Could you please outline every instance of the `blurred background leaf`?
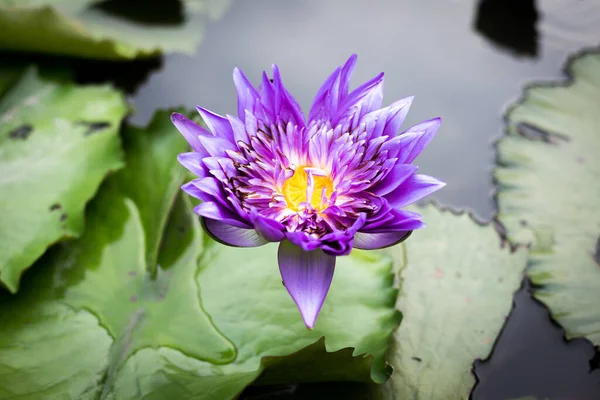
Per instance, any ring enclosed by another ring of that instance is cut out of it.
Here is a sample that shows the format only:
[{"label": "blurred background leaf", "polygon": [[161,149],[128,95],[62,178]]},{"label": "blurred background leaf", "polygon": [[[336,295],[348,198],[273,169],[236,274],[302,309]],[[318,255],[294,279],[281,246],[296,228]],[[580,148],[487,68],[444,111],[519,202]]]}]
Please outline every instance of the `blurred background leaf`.
[{"label": "blurred background leaf", "polygon": [[[121,93],[106,85],[82,87],[70,84],[61,84],[39,78],[36,69],[30,68],[8,91],[0,100],[0,207],[2,214],[0,221],[0,283],[13,292],[17,291],[21,274],[52,244],[62,239],[79,236],[83,231],[83,216],[85,204],[94,194],[107,173],[122,167],[122,153],[118,133],[121,121],[128,109]],[[16,77],[15,69],[0,75]]]},{"label": "blurred background leaf", "polygon": [[499,218],[506,227],[509,239],[516,243],[531,243],[533,247],[527,273],[534,286],[534,296],[548,306],[553,316],[566,330],[567,338],[584,336],[598,348],[600,343],[600,109],[600,53],[596,51],[581,54],[569,60],[566,69],[569,81],[529,86],[525,91],[522,100],[507,113],[508,135],[497,142],[499,166],[494,173],[500,187],[498,192]]},{"label": "blurred background leaf", "polygon": [[0,0],[0,49],[19,51],[49,53],[99,59],[130,59],[157,55],[163,52],[178,52],[193,53],[202,38],[203,32],[203,18],[217,18],[221,16],[230,3],[226,0],[196,0],[160,1],[130,0],[126,1],[106,0],[28,0],[22,1]]}]

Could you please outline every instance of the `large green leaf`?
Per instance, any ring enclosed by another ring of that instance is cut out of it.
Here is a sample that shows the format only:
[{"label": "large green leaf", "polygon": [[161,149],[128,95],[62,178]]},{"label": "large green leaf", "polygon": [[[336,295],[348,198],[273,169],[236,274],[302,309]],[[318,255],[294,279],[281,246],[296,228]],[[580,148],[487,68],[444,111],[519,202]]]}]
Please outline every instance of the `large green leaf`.
[{"label": "large green leaf", "polygon": [[127,158],[127,167],[119,172],[119,176],[115,182],[119,185],[121,193],[133,200],[140,214],[145,233],[146,262],[150,271],[154,271],[157,261],[159,247],[169,212],[173,204],[175,194],[186,177],[186,172],[176,160],[176,155],[187,151],[188,145],[179,134],[174,134],[169,112],[159,110],[147,128],[127,127],[123,134],[123,146],[128,149]]},{"label": "large green leaf", "polygon": [[17,81],[18,81],[24,70],[23,66],[17,65],[3,65],[0,69],[0,97]]},{"label": "large green leaf", "polygon": [[[487,357],[511,309],[513,293],[519,288],[528,253],[522,248],[513,252],[506,246],[502,246],[501,239],[493,226],[481,226],[465,214],[457,215],[447,211],[439,211],[432,205],[418,210],[429,224],[426,228],[415,232],[405,243],[408,263],[400,273],[401,289],[397,306],[403,314],[403,321],[396,333],[390,354],[390,362],[394,368],[394,373],[388,382],[381,387],[381,399],[466,399],[475,383],[475,379],[471,371],[474,360]],[[401,252],[400,246],[391,250],[396,253]]]},{"label": "large green leaf", "polygon": [[[296,307],[283,287],[276,263],[276,245],[252,249],[232,249],[216,243],[203,234],[186,196],[177,196],[184,170],[176,165],[176,154],[187,146],[163,112],[158,114],[147,130],[128,129],[123,133],[128,166],[108,180],[88,208],[85,234],[78,240],[53,247],[28,274],[18,295],[0,297],[0,399],[20,397],[31,399],[61,398],[158,399],[232,399],[262,374],[261,383],[330,380],[384,381],[388,375],[383,354],[400,315],[393,309],[396,296],[390,259],[374,253],[359,253],[340,259],[333,285],[314,331],[305,329]],[[165,215],[172,208],[168,221],[154,214]]]},{"label": "large green leaf", "polygon": [[[190,53],[195,50],[202,36],[202,24],[201,15],[217,16],[216,10],[222,13],[224,6],[229,2],[221,0],[185,0],[181,2],[183,10],[183,20],[164,23],[137,21],[113,14],[95,4],[98,0],[28,0],[22,1],[0,0],[0,48],[19,51],[34,51],[104,59],[128,59],[156,55],[164,51],[178,51]],[[177,5],[177,2],[152,2],[136,1],[133,6],[137,8],[136,15],[142,14],[152,7],[171,4]],[[132,7],[131,2],[119,2],[121,7]]]},{"label": "large green leaf", "polygon": [[584,336],[600,347],[600,88],[600,53],[593,52],[578,56],[568,62],[567,70],[571,80],[558,84],[542,84],[527,88],[522,101],[509,111],[507,117],[508,135],[498,142],[498,159],[502,166],[496,169],[495,175],[500,185],[498,194],[499,218],[506,228],[509,239],[514,242],[534,243],[528,275],[534,283],[534,295],[549,307],[553,316],[566,330],[567,337]]},{"label": "large green leaf", "polygon": [[63,238],[79,236],[82,232],[84,206],[93,195],[107,173],[122,166],[122,152],[117,134],[121,120],[128,110],[121,94],[107,86],[88,86],[62,85],[40,79],[34,69],[30,69],[23,76],[0,100],[0,207],[2,214],[0,221],[0,282],[14,292],[18,289],[20,274],[41,255],[49,245]]}]

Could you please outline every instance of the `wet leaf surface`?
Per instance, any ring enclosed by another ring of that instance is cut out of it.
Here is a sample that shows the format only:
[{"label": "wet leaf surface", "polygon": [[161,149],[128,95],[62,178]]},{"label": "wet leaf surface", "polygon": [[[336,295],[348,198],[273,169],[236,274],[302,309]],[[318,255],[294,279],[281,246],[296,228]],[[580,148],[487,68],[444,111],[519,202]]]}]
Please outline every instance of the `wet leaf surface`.
[{"label": "wet leaf surface", "polygon": [[[500,186],[498,193],[499,218],[506,227],[510,241],[533,244],[530,263],[527,273],[533,283],[535,297],[548,306],[553,316],[566,330],[567,338],[584,336],[600,347],[600,265],[595,258],[600,230],[600,161],[600,115],[597,108],[600,103],[600,52],[591,52],[578,55],[569,61],[567,67],[569,81],[531,86],[525,90],[522,101],[512,108],[507,115],[509,134],[498,142],[498,160],[502,166],[494,171]],[[547,140],[537,140],[521,133],[523,126],[533,127],[544,134]]]},{"label": "wet leaf surface", "polygon": [[[16,82],[0,100],[0,207],[2,214],[0,221],[0,283],[14,292],[18,289],[20,275],[53,243],[62,239],[76,237],[83,233],[84,223],[83,216],[85,203],[93,196],[101,182],[108,173],[122,167],[123,156],[118,135],[121,120],[128,110],[121,94],[108,86],[78,86],[70,84],[60,84],[39,78],[35,69],[30,69]],[[101,125],[93,135],[86,134],[90,128],[82,125],[82,121]]]}]

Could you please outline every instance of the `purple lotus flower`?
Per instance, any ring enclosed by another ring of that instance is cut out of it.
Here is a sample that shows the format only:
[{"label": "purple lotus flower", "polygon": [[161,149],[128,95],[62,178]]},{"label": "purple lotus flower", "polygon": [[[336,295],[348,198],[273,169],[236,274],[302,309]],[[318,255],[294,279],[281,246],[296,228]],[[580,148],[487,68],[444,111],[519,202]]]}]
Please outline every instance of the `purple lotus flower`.
[{"label": "purple lotus flower", "polygon": [[181,188],[203,202],[193,210],[202,217],[204,229],[215,239],[230,246],[251,247],[279,241],[278,261],[283,283],[298,307],[306,326],[313,327],[330,286],[337,256],[348,255],[352,249],[378,249],[401,242],[415,229],[423,227],[420,214],[401,209],[443,187],[444,183],[434,178],[416,173],[417,167],[411,163],[433,137],[442,122],[439,118],[428,120],[397,134],[412,102],[411,96],[382,109],[383,73],[350,92],[348,83],[358,57],[354,55],[330,75],[318,92],[306,119],[297,103],[284,86],[277,66],[273,64],[273,80],[264,75],[258,91],[238,68],[232,73],[238,96],[238,117],[217,115],[203,108],[198,109],[210,132],[177,113],[172,115],[172,121],[194,150],[179,156],[179,162],[199,177]]}]

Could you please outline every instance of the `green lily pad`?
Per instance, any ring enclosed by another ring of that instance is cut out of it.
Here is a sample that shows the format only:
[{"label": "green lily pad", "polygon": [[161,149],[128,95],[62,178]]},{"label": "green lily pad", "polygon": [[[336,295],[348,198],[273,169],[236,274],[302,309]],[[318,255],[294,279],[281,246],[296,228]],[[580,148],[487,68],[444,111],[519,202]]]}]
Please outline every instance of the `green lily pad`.
[{"label": "green lily pad", "polygon": [[0,69],[0,96],[2,96],[15,82],[19,80],[20,76],[24,73],[24,69],[21,65],[3,65]]},{"label": "green lily pad", "polygon": [[[100,59],[131,59],[137,57],[155,56],[165,51],[194,52],[203,33],[201,15],[218,16],[215,10],[222,13],[225,2],[221,1],[199,0],[182,1],[183,20],[179,22],[161,23],[137,21],[113,14],[97,6],[98,0],[28,0],[22,1],[0,0],[0,48],[17,51],[30,51],[68,55]],[[138,14],[153,6],[147,2],[137,1]]]},{"label": "green lily pad", "polygon": [[569,80],[561,83],[533,85],[526,89],[522,100],[507,113],[508,135],[498,142],[498,160],[502,166],[494,171],[500,186],[498,193],[499,218],[506,228],[510,241],[533,244],[530,263],[527,273],[534,284],[534,296],[548,306],[553,316],[566,330],[567,338],[583,336],[600,347],[600,157],[600,115],[598,107],[600,103],[600,53],[592,52],[572,58],[567,65]]},{"label": "green lily pad", "polygon": [[127,158],[127,167],[119,172],[119,177],[115,181],[119,186],[120,192],[134,201],[139,212],[145,233],[146,262],[149,270],[154,271],[157,265],[159,248],[169,213],[172,207],[175,196],[186,177],[186,172],[175,159],[178,154],[188,151],[188,146],[179,133],[174,133],[169,111],[158,111],[149,125],[145,128],[127,126],[123,134],[123,147],[128,149]]},{"label": "green lily pad", "polygon": [[127,111],[127,107],[121,94],[108,86],[80,86],[56,83],[40,79],[34,69],[29,69],[0,100],[0,207],[2,214],[0,221],[0,283],[13,292],[17,291],[21,274],[53,243],[65,238],[79,236],[83,230],[83,214],[85,204],[94,194],[107,173],[122,167],[122,152],[117,134],[121,120]]},{"label": "green lily pad", "polygon": [[0,296],[0,399],[20,397],[31,399],[61,398],[146,399],[232,399],[259,377],[259,384],[327,380],[384,381],[389,374],[384,359],[386,347],[400,316],[394,308],[396,296],[390,259],[376,253],[358,253],[340,259],[332,287],[314,331],[306,330],[296,307],[283,286],[276,263],[276,245],[252,249],[234,249],[217,244],[201,231],[198,218],[192,213],[189,198],[178,190],[185,173],[176,163],[176,155],[187,145],[162,112],[145,131],[128,128],[123,133],[128,166],[107,180],[87,209],[86,231],[80,239],[53,247],[24,278],[23,289],[15,296]]},{"label": "green lily pad", "polygon": [[[471,372],[474,360],[487,358],[512,306],[513,293],[519,288],[527,258],[527,252],[523,247],[513,252],[506,246],[502,246],[502,240],[493,226],[481,226],[466,214],[456,215],[448,211],[440,211],[432,205],[418,210],[429,224],[426,228],[415,232],[404,244],[408,264],[402,268],[400,275],[401,289],[397,305],[403,316],[402,324],[394,335],[394,340],[389,357],[395,371],[389,381],[380,388],[380,399],[467,399],[475,383],[475,378]],[[390,250],[395,253],[402,252],[401,246]]]}]

